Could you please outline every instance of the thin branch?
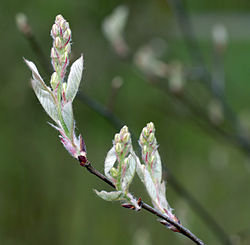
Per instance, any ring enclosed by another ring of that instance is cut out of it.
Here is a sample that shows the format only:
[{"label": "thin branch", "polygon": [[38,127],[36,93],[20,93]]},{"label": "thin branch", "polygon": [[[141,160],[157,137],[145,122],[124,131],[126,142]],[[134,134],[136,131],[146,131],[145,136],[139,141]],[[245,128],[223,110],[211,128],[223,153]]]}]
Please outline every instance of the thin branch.
[{"label": "thin branch", "polygon": [[[175,227],[178,231],[180,233],[185,236],[191,240],[195,243],[199,245],[205,245],[205,243],[204,243],[190,231],[186,228],[177,222],[176,222],[167,216],[158,211],[149,205],[141,201],[140,202],[141,208],[142,208],[151,213],[166,221]],[[81,166],[86,168],[89,172],[108,184],[112,187],[115,188],[115,186],[112,182],[111,180],[110,180],[93,167],[90,162],[87,161],[86,163],[83,162],[81,158],[82,157],[79,157],[79,161]],[[139,200],[138,198],[135,199]]]},{"label": "thin branch", "polygon": [[225,99],[225,96],[221,96],[221,94],[216,91],[212,89],[212,77],[210,73],[206,67],[203,56],[201,51],[191,23],[189,14],[183,0],[167,0],[173,11],[175,15],[181,30],[189,52],[191,57],[196,65],[199,65],[201,74],[200,78],[209,89],[212,93],[212,95],[220,101],[223,107],[226,117],[231,124],[234,130],[235,130],[235,134],[234,138],[238,141],[238,144],[249,157],[250,153],[250,140],[246,137],[246,133],[238,119],[236,114],[228,103]]},{"label": "thin branch", "polygon": [[[187,190],[178,182],[175,177],[171,174],[168,182],[178,194],[188,202],[191,209],[193,209],[200,217],[207,225],[211,230],[215,231],[215,227],[220,227],[219,231],[223,229],[220,226],[205,209],[199,201]],[[122,126],[127,124],[121,120],[105,107],[101,104],[81,91],[78,93],[77,98],[99,114],[101,116],[106,119],[109,123],[119,130]],[[37,41],[32,31],[31,33],[32,36],[28,36],[23,33],[24,36],[29,43],[33,51],[36,55],[42,66],[45,72],[49,74],[50,73],[49,64],[40,60],[46,60],[44,53],[43,53],[39,43]],[[103,175],[98,175],[99,171],[95,172],[91,165],[86,167],[88,171],[94,174],[98,177],[102,179],[103,178],[107,178]],[[113,187],[113,183],[108,180],[107,179],[107,183]],[[132,138],[135,138],[134,134],[130,131]],[[205,210],[206,215],[205,216],[201,210]],[[225,233],[225,241],[227,237]],[[218,233],[214,233],[217,235],[218,237]],[[222,231],[221,234],[224,234]],[[178,185],[175,184],[178,183]]]}]

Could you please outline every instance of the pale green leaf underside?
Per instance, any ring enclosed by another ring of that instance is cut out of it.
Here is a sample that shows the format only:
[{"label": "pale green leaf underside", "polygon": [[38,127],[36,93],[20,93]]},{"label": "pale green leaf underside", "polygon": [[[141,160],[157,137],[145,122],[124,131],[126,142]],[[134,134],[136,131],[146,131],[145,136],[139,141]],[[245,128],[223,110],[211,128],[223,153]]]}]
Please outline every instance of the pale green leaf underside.
[{"label": "pale green leaf underside", "polygon": [[124,190],[128,190],[128,188],[133,179],[136,169],[136,160],[134,155],[136,154],[134,153],[133,153],[129,155],[128,160],[129,158],[128,162],[128,166],[126,166],[126,171],[124,176],[122,180],[122,189]]},{"label": "pale green leaf underside", "polygon": [[66,91],[65,94],[67,101],[73,101],[78,91],[80,83],[82,77],[83,67],[83,56],[82,56],[78,59],[72,64],[68,78]]},{"label": "pale green leaf underside", "polygon": [[136,156],[136,164],[137,162],[136,170],[137,174],[142,182],[143,184],[144,182],[144,177],[145,169],[145,165],[142,165],[140,162],[139,158]]},{"label": "pale green leaf underside", "polygon": [[154,180],[159,181],[157,182],[161,182],[162,176],[162,170],[161,159],[159,154],[157,150],[155,153],[155,158],[152,168],[152,173]]},{"label": "pale green leaf underside", "polygon": [[103,199],[107,201],[114,201],[119,200],[122,195],[122,192],[120,191],[107,192],[105,191],[97,192],[99,191],[95,190],[96,194]]},{"label": "pale green leaf underside", "polygon": [[108,151],[107,155],[105,159],[104,168],[105,175],[110,178],[111,177],[109,173],[109,172],[114,165],[116,161],[116,154],[114,146],[109,150],[109,153]]},{"label": "pale green leaf underside", "polygon": [[58,115],[56,107],[54,103],[53,97],[52,97],[51,93],[49,93],[47,89],[46,91],[40,82],[40,81],[32,79],[31,81],[33,89],[39,101],[49,116],[57,123],[58,123]]},{"label": "pale green leaf underside", "polygon": [[69,132],[73,132],[74,121],[73,116],[72,102],[69,102],[65,104],[62,109],[62,116],[65,123],[69,131]]},{"label": "pale green leaf underside", "polygon": [[144,177],[144,183],[146,187],[147,191],[150,196],[152,200],[153,201],[157,199],[157,193],[155,184],[152,179],[150,174],[147,169],[145,169],[144,174],[145,174]]}]

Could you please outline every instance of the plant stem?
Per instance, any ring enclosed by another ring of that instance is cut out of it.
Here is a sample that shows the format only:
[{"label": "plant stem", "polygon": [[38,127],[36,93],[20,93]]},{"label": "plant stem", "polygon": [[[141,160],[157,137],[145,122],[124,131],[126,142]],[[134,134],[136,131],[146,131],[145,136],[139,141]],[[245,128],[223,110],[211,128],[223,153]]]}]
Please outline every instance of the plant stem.
[{"label": "plant stem", "polygon": [[[204,243],[190,231],[186,228],[177,222],[173,220],[164,214],[163,214],[155,209],[149,205],[141,201],[141,208],[153,214],[166,221],[175,227],[181,234],[185,236],[191,240],[195,243],[199,245],[205,245],[205,243]],[[83,163],[79,158],[80,166],[81,166],[85,167],[90,173],[96,176],[100,179],[108,184],[112,187],[115,188],[115,186],[112,182],[111,180],[110,180],[105,176],[93,167],[89,161],[88,161],[85,163]]]}]

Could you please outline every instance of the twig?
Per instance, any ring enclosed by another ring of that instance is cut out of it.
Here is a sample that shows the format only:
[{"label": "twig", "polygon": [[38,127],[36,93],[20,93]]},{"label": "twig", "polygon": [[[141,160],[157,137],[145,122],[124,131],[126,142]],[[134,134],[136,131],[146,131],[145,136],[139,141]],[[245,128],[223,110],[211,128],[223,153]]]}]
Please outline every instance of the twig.
[{"label": "twig", "polygon": [[215,98],[217,98],[221,103],[223,107],[226,117],[233,127],[235,134],[234,138],[238,141],[238,146],[242,148],[245,153],[249,156],[250,154],[250,140],[245,136],[247,135],[244,131],[239,121],[237,116],[225,99],[226,98],[216,91],[212,89],[212,77],[210,73],[207,69],[195,35],[193,29],[188,12],[184,3],[183,0],[167,0],[171,7],[175,15],[187,46],[189,53],[196,65],[199,65],[201,74],[202,74],[201,79],[204,83],[210,90]]},{"label": "twig", "polygon": [[111,113],[112,112],[113,112],[116,99],[117,99],[118,93],[123,83],[123,79],[121,77],[117,76],[116,77],[115,76],[111,82],[111,87],[110,92],[111,92],[109,97],[108,100],[107,107]]},{"label": "twig", "polygon": [[[193,197],[191,193],[187,190],[179,183],[178,188],[176,184],[178,180],[171,174],[168,182],[178,194],[187,201],[192,209],[198,214],[203,221],[211,230],[215,230],[214,226],[215,227],[220,227],[220,225],[214,220],[210,214],[206,211],[207,216],[202,214],[201,210],[205,210],[205,208]],[[126,123],[122,121],[117,117],[110,111],[101,104],[81,91],[78,93],[77,98],[88,106],[95,111],[104,118],[112,125],[119,130],[122,126],[126,124]],[[40,47],[40,45],[32,32],[31,31],[32,36],[31,38],[23,33],[24,36],[29,43],[33,51],[36,55],[46,73],[50,73],[49,64],[45,64],[45,62],[41,62],[41,59],[46,60],[45,56]],[[92,167],[91,165],[86,169],[90,172],[94,174]],[[130,130],[131,136],[135,138],[134,134]],[[113,185],[112,182],[108,181],[107,184]],[[35,47],[39,47],[38,49]],[[96,175],[98,176],[96,171]],[[224,234],[223,232],[220,234]]]},{"label": "twig", "polygon": [[[158,211],[149,205],[141,201],[140,202],[141,208],[142,208],[153,214],[166,221],[172,225],[176,228],[177,228],[178,232],[192,240],[195,243],[199,245],[205,245],[205,243],[204,243],[190,231],[186,228],[177,222],[176,222],[167,216]],[[81,157],[79,157],[79,161],[81,166],[86,168],[90,173],[96,176],[100,179],[108,184],[112,187],[115,188],[115,185],[106,177],[93,167],[90,162],[87,161],[87,162],[82,161]],[[138,197],[137,200],[139,200]]]}]

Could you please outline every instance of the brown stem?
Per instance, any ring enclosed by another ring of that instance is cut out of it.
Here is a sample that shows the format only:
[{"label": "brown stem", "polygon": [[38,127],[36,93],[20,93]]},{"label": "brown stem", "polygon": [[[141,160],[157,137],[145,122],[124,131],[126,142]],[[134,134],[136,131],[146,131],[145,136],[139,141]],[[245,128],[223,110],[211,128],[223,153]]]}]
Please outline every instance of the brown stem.
[{"label": "brown stem", "polygon": [[[141,201],[140,199],[136,198],[136,199],[140,200],[140,204],[142,209],[146,210],[151,213],[166,221],[170,224],[174,226],[181,234],[187,237],[195,243],[199,245],[205,245],[205,243],[204,243],[190,231],[186,228],[177,222],[165,215],[155,209],[149,205]],[[112,187],[115,188],[115,186],[112,182],[111,180],[110,180],[105,176],[93,167],[89,161],[84,157],[79,156],[78,159],[80,163],[80,166],[82,166],[86,168],[90,173],[96,176],[100,179],[105,182]]]}]

